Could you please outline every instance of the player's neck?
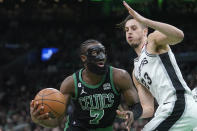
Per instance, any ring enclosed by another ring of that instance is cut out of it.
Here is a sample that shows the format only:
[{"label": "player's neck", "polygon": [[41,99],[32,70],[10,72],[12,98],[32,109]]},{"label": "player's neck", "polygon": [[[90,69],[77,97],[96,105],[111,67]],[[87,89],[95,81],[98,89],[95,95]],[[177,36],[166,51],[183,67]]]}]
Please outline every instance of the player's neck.
[{"label": "player's neck", "polygon": [[134,49],[138,56],[142,53],[141,52],[142,48],[146,45],[144,44],[147,44],[147,37],[144,37],[144,38],[141,42],[138,47],[134,48]]},{"label": "player's neck", "polygon": [[97,75],[91,72],[86,69],[84,69],[82,73],[82,75],[83,81],[84,81],[89,84],[94,85],[98,84],[102,79],[103,77],[103,75]]}]

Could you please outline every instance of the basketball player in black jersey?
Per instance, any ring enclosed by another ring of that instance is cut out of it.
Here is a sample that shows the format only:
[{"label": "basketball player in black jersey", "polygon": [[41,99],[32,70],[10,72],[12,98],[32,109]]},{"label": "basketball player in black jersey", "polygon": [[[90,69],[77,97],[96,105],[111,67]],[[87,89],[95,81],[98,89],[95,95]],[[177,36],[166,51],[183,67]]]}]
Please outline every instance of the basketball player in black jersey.
[{"label": "basketball player in black jersey", "polygon": [[[66,103],[66,108],[70,99],[72,99],[73,103],[73,113],[67,117],[67,122],[64,131],[89,131],[93,130],[100,131],[98,130],[107,131],[112,131],[112,125],[114,120],[116,116],[116,111],[120,103],[120,96],[123,95],[129,107],[132,107],[130,111],[128,111],[133,117],[126,121],[127,126],[128,130],[133,120],[139,118],[142,114],[142,109],[136,90],[133,86],[131,78],[127,71],[109,66],[106,65],[106,55],[105,48],[99,41],[95,40],[87,40],[81,44],[80,50],[81,54],[81,59],[84,64],[84,68],[81,69],[72,75],[68,76],[61,84],[60,91],[65,95]],[[50,119],[48,115],[49,114],[39,115],[40,110],[37,110],[37,104],[34,106],[32,101],[31,106],[31,116],[33,121],[38,124],[45,127],[56,127],[62,121],[55,119]],[[147,109],[149,104],[147,102]],[[125,117],[124,115],[120,117]]]}]

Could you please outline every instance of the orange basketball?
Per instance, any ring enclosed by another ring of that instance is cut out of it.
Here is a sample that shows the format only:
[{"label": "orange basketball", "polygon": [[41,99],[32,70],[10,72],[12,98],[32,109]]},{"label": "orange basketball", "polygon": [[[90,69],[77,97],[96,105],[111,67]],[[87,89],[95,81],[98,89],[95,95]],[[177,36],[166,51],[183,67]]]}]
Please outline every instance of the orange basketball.
[{"label": "orange basketball", "polygon": [[34,99],[34,103],[36,103],[38,100],[38,109],[42,107],[40,106],[44,106],[44,110],[41,111],[40,114],[49,113],[49,117],[54,118],[52,119],[57,118],[58,118],[64,114],[65,108],[65,98],[63,94],[58,90],[53,88],[45,88],[38,92]]}]

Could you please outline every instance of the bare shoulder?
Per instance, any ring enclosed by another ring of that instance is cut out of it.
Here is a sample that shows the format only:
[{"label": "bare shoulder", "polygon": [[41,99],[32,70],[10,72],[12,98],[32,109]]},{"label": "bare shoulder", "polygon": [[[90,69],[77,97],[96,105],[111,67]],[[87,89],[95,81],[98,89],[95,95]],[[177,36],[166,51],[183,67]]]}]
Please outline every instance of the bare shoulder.
[{"label": "bare shoulder", "polygon": [[71,75],[67,77],[66,77],[61,84],[60,89],[60,91],[64,94],[74,94],[74,88],[75,90],[74,86],[75,87],[74,83],[74,79],[72,75]]},{"label": "bare shoulder", "polygon": [[113,73],[114,71],[113,75],[114,83],[118,89],[119,90],[126,90],[132,87],[133,83],[132,85],[132,80],[130,76],[130,75],[126,70],[117,68],[113,68]]},{"label": "bare shoulder", "polygon": [[122,69],[113,67],[113,73],[114,71],[113,76],[115,80],[125,79],[131,76],[129,74],[126,70]]}]

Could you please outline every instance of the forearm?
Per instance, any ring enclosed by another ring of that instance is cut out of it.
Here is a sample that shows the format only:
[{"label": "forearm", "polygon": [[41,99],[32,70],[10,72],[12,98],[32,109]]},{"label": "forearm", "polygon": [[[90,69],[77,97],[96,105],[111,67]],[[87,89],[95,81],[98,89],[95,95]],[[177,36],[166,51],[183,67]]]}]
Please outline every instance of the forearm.
[{"label": "forearm", "polygon": [[152,117],[154,113],[154,109],[150,108],[146,106],[147,107],[143,107],[143,112],[140,118],[148,118]]},{"label": "forearm", "polygon": [[181,38],[181,40],[184,36],[184,35],[183,31],[182,31],[174,26],[164,23],[155,21],[145,18],[144,17],[143,21],[140,22],[145,25],[146,25],[146,26],[151,28],[155,30],[157,30],[162,33],[169,37],[177,38]]},{"label": "forearm", "polygon": [[148,118],[153,116],[154,110],[154,99],[150,92],[149,93],[148,89],[139,84],[136,85],[136,86],[138,90],[138,93],[140,100],[143,110],[143,112],[140,118]]},{"label": "forearm", "polygon": [[150,95],[152,94],[150,94],[145,91],[141,92],[138,92],[140,96],[140,99],[143,110],[143,112],[140,118],[149,118],[153,116],[154,112],[154,105],[153,100],[154,100],[152,96]]},{"label": "forearm", "polygon": [[154,100],[150,93],[147,93],[147,91],[142,91],[144,92],[139,92],[141,104],[143,109],[143,114],[142,112],[141,118],[149,118],[153,116],[154,112],[154,101],[153,103]]}]

